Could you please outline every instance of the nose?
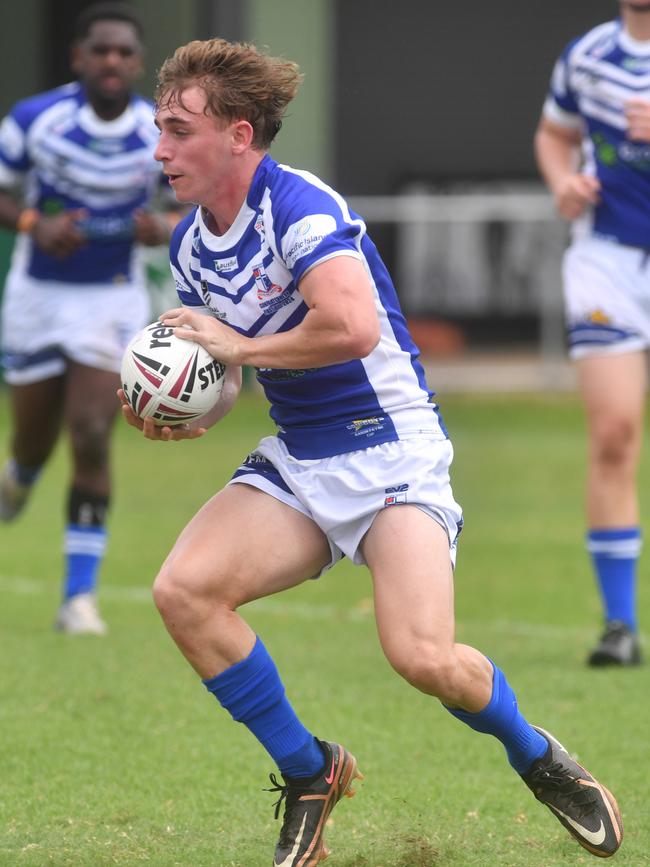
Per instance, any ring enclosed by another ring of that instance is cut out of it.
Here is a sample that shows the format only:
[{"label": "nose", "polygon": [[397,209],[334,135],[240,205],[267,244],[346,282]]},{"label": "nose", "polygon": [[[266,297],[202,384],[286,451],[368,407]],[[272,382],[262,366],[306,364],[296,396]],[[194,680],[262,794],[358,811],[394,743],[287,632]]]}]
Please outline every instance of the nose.
[{"label": "nose", "polygon": [[107,51],[104,57],[104,67],[115,71],[120,68],[124,63],[124,58],[121,51],[117,49],[113,49],[108,51]]},{"label": "nose", "polygon": [[154,154],[154,159],[161,162],[169,158],[168,154],[168,150],[165,142],[162,136],[161,136],[155,149]]}]

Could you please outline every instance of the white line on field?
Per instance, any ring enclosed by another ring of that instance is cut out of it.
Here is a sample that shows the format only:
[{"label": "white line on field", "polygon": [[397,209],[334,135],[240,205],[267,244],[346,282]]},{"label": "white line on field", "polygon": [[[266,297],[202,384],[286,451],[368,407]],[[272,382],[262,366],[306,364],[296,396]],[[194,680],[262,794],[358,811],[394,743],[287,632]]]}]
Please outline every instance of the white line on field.
[{"label": "white line on field", "polygon": [[[360,622],[373,620],[372,601],[368,599],[350,609],[325,603],[295,602],[287,599],[269,598],[258,600],[249,604],[248,609],[276,616],[296,618],[304,620],[332,621],[339,620]],[[478,621],[464,620],[458,625],[471,627],[473,625],[510,635],[520,635],[548,639],[573,636],[586,637],[594,633],[592,628],[535,623],[501,619],[492,621]],[[107,599],[130,603],[153,605],[150,587],[138,585],[125,586],[105,584],[101,588],[101,596]],[[46,582],[24,577],[0,574],[0,589],[2,593],[11,592],[21,595],[35,595],[52,592],[52,586]]]}]

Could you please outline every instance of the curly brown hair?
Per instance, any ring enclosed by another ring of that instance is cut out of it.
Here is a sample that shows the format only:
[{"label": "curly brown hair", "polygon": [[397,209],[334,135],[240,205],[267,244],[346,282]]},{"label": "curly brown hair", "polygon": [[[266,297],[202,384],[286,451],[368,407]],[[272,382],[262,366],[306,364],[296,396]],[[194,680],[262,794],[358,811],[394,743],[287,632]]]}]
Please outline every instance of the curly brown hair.
[{"label": "curly brown hair", "polygon": [[203,41],[197,39],[177,48],[173,55],[166,59],[158,73],[156,96],[157,106],[176,103],[185,108],[182,99],[184,90],[194,85],[200,86],[206,94],[205,113],[228,122],[243,119],[250,123],[254,131],[253,146],[262,149],[268,148],[280,129],[287,105],[295,96],[303,77],[296,63],[265,54],[249,43],[234,43],[217,38]]}]

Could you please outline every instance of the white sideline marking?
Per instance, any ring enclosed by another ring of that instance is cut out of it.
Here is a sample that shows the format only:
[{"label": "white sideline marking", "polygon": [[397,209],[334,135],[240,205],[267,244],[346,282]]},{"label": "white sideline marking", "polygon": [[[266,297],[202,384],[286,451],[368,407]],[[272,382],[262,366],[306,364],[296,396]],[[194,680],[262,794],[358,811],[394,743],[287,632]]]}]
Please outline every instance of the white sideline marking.
[{"label": "white sideline marking", "polygon": [[[289,600],[268,598],[249,603],[246,607],[251,611],[258,611],[280,617],[290,617],[306,620],[328,621],[339,620],[364,622],[373,620],[373,610],[370,601],[365,599],[363,604],[350,609],[335,605],[304,602],[293,602]],[[493,621],[479,621],[463,620],[457,625],[471,627],[473,625],[508,634],[547,639],[573,636],[582,638],[591,636],[594,630],[590,627],[576,627],[515,621],[501,619]],[[103,598],[129,603],[153,605],[150,587],[135,585],[122,586],[103,584],[100,591]],[[36,595],[53,591],[55,587],[46,582],[19,576],[0,575],[0,592],[11,592],[21,595]]]}]

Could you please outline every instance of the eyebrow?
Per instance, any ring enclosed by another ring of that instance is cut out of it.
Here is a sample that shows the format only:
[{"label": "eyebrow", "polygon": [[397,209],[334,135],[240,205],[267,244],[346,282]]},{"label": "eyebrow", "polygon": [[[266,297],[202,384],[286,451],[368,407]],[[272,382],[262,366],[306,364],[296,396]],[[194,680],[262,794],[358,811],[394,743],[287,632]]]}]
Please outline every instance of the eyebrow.
[{"label": "eyebrow", "polygon": [[155,125],[161,130],[162,125],[168,126],[184,126],[188,125],[188,121],[174,116],[169,117],[164,119],[162,124],[159,121],[158,116],[154,116],[154,121]]}]

